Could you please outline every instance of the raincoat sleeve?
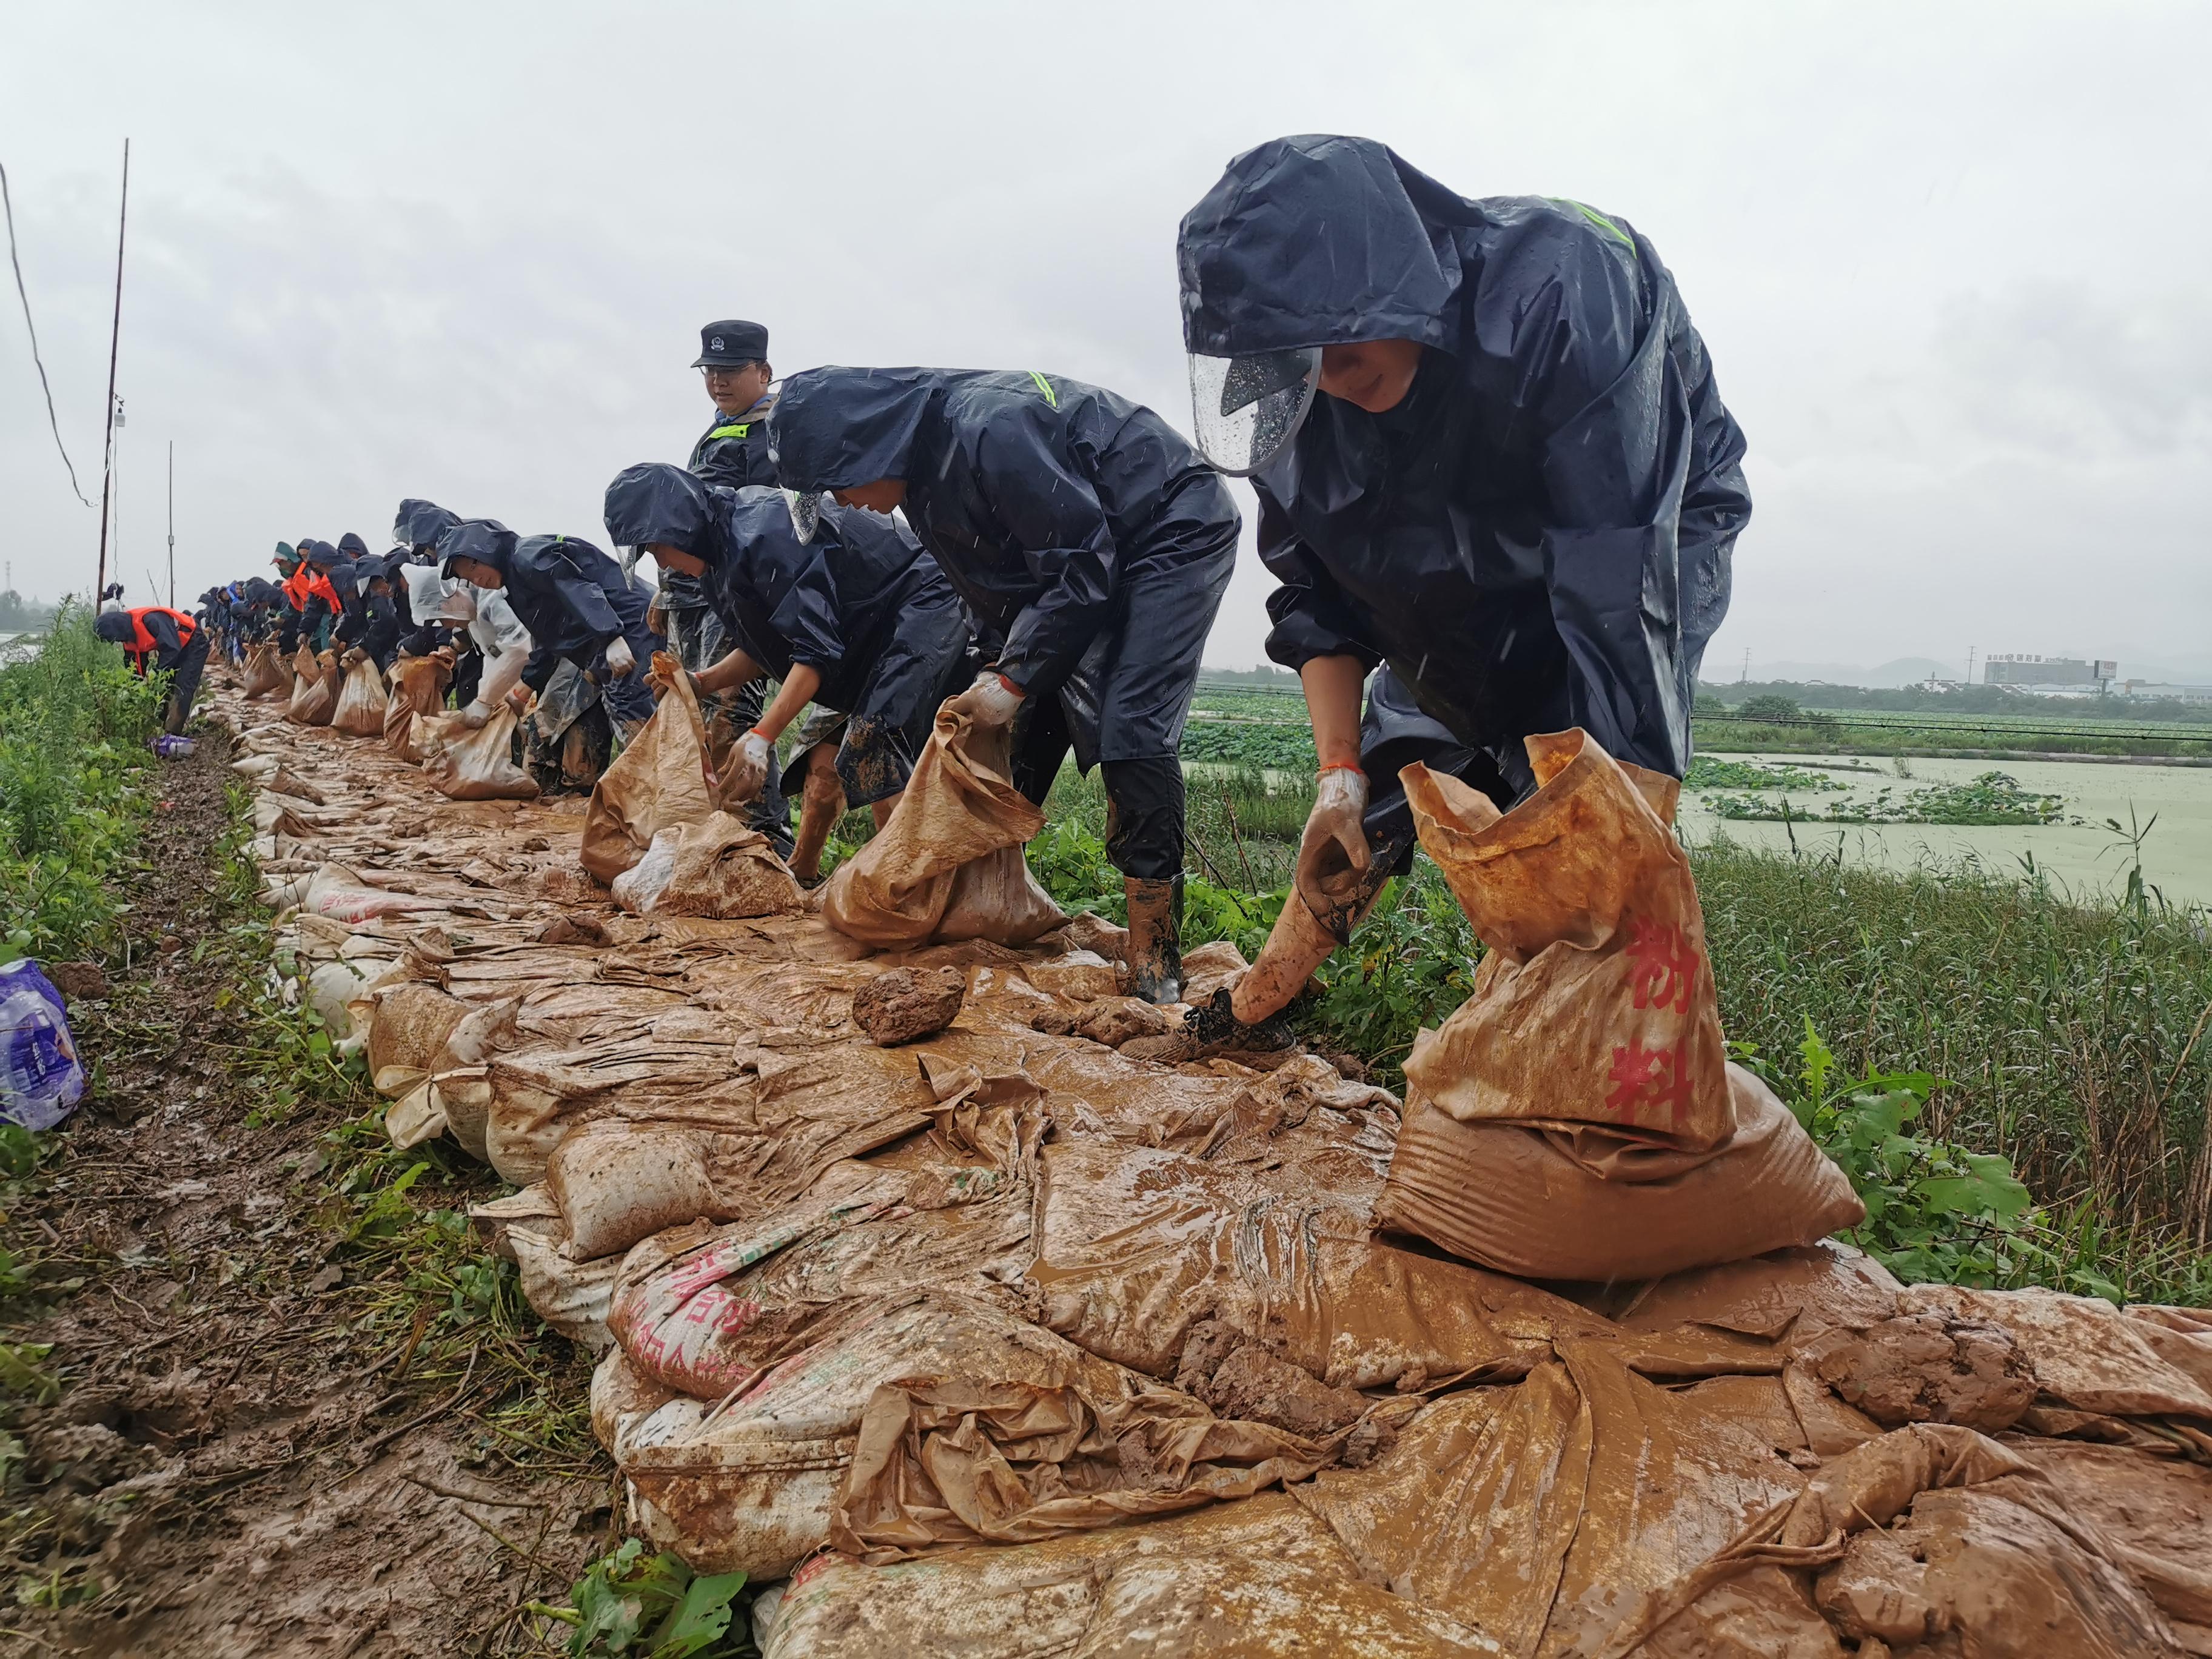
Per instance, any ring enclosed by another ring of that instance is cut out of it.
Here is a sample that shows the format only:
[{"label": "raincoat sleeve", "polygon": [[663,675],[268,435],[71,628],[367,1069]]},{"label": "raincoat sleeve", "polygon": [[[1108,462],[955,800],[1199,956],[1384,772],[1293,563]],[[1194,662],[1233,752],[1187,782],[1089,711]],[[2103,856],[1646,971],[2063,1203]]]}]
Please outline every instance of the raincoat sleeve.
[{"label": "raincoat sleeve", "polygon": [[1540,277],[1502,285],[1518,291],[1512,320],[1479,319],[1488,343],[1508,328],[1516,412],[1538,438],[1544,498],[1540,506],[1540,545],[1551,611],[1572,665],[1567,689],[1570,717],[1614,757],[1680,777],[1690,761],[1689,693],[1683,673],[1680,534],[1693,438],[1687,392],[1669,340],[1686,325],[1671,279],[1645,244],[1588,227],[1534,253],[1548,266]]},{"label": "raincoat sleeve", "polygon": [[1048,434],[1022,405],[992,418],[977,451],[981,481],[1001,523],[1021,549],[1043,591],[1013,618],[996,665],[1000,672],[1030,693],[1056,691],[1110,614],[1116,574],[1117,552],[1103,507],[1091,485],[1068,466]]},{"label": "raincoat sleeve", "polygon": [[[486,595],[467,631],[485,660],[476,698],[488,706],[495,706],[525,680],[526,664],[536,660],[532,638],[503,599],[495,592]],[[548,656],[544,672],[549,679],[554,659]],[[532,689],[543,689],[541,682]]]},{"label": "raincoat sleeve", "polygon": [[840,623],[837,590],[824,544],[817,542],[810,550],[809,556],[769,616],[769,626],[787,644],[792,661],[827,673],[842,662],[846,649]]},{"label": "raincoat sleeve", "polygon": [[1693,696],[1698,671],[1707,643],[1725,617],[1732,592],[1732,561],[1735,541],[1750,517],[1752,504],[1741,466],[1747,446],[1741,428],[1721,400],[1701,338],[1686,322],[1675,354],[1684,368],[1693,429],[1693,451],[1681,512],[1680,538],[1682,649],[1685,679]]},{"label": "raincoat sleeve", "polygon": [[1346,655],[1358,659],[1364,671],[1371,671],[1380,660],[1378,654],[1357,639],[1348,608],[1340,590],[1293,531],[1287,515],[1264,484],[1254,480],[1261,510],[1257,532],[1258,552],[1263,563],[1281,584],[1268,596],[1267,607],[1273,625],[1265,646],[1271,660],[1297,672],[1307,662],[1321,657]]}]

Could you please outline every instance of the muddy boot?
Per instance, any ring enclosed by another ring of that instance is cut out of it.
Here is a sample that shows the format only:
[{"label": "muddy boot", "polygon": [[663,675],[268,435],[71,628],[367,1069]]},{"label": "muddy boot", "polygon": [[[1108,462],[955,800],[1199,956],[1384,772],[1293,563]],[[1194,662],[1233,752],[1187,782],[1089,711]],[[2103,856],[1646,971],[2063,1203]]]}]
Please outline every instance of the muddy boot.
[{"label": "muddy boot", "polygon": [[1238,1021],[1233,1011],[1230,989],[1217,989],[1210,1001],[1188,1009],[1181,1025],[1164,1036],[1136,1038],[1121,1045],[1120,1051],[1124,1056],[1173,1065],[1226,1058],[1257,1070],[1270,1071],[1301,1051],[1286,1015],[1279,1012],[1249,1025]]},{"label": "muddy boot", "polygon": [[842,786],[833,771],[826,775],[810,768],[805,775],[801,798],[801,819],[789,866],[801,886],[812,887],[820,882],[819,861],[830,835],[847,808]]},{"label": "muddy boot", "polygon": [[1178,882],[1172,880],[1151,880],[1125,878],[1125,892],[1128,917],[1127,964],[1131,977],[1130,994],[1157,1006],[1181,1000],[1182,971],[1178,937]]}]

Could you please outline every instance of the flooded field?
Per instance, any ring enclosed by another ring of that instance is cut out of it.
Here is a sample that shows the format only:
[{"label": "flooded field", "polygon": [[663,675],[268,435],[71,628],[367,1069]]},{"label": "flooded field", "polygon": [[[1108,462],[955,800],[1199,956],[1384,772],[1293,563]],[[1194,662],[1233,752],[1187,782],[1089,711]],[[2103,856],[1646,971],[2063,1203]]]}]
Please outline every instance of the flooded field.
[{"label": "flooded field", "polygon": [[[2155,822],[2142,846],[2145,878],[2175,902],[2212,905],[2212,769],[2096,763],[1912,759],[1909,778],[1899,776],[1888,762],[1798,754],[1726,757],[1811,766],[1875,768],[1873,771],[1836,769],[1829,774],[1850,793],[1790,794],[1792,806],[1822,813],[1846,799],[1937,782],[1966,782],[1990,770],[2002,771],[2029,790],[2063,796],[2068,822],[2044,827],[1797,823],[1793,830],[1800,850],[1841,851],[1847,860],[1900,868],[1972,855],[1996,871],[2018,872],[2026,856],[2072,890],[2111,890],[2124,883],[2131,858],[2126,844],[2106,823]],[[1723,821],[1692,793],[1684,798],[1681,823],[1692,842],[1705,842],[1721,830],[1740,843],[1786,849],[1792,829],[1780,823]]]}]

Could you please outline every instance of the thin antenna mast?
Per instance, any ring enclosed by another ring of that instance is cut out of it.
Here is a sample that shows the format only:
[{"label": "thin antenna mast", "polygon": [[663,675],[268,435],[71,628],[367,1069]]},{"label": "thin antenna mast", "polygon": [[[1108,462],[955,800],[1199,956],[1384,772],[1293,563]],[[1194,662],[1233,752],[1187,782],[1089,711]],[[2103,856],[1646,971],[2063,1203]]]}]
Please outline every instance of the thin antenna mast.
[{"label": "thin antenna mast", "polygon": [[128,171],[130,141],[126,137],[124,144],[122,195],[118,219],[118,258],[111,339],[110,369],[104,413],[106,424],[100,547],[94,607],[97,610],[100,592],[105,590],[109,528],[108,523],[114,444],[115,383],[118,356],[125,230],[127,227]]},{"label": "thin antenna mast", "polygon": [[167,447],[167,604],[173,610],[175,601],[174,585],[173,450],[173,440],[170,440]]}]

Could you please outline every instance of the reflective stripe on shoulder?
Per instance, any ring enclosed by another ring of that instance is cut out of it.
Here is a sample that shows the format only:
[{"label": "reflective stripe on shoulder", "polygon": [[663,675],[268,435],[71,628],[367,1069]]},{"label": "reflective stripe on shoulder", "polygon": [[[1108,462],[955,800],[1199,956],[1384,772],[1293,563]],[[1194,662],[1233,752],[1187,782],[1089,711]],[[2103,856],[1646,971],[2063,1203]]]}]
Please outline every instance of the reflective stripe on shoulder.
[{"label": "reflective stripe on shoulder", "polygon": [[1046,377],[1039,372],[1032,369],[1027,372],[1050,407],[1057,410],[1058,404],[1056,393]]},{"label": "reflective stripe on shoulder", "polygon": [[714,427],[706,435],[708,441],[732,438],[744,438],[749,434],[750,422]]},{"label": "reflective stripe on shoulder", "polygon": [[1632,236],[1612,220],[1588,205],[1571,198],[1551,198],[1561,205],[1573,208],[1595,226],[1633,252],[1635,246]]}]

